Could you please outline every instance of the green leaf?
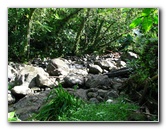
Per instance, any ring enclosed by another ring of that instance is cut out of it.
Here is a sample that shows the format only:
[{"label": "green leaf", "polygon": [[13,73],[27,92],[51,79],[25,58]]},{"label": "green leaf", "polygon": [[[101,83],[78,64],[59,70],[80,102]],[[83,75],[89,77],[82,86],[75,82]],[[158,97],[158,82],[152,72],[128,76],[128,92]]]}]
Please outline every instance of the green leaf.
[{"label": "green leaf", "polygon": [[131,25],[130,23],[130,28],[134,28],[139,25],[142,21],[142,17],[141,19],[140,17],[132,21]]},{"label": "green leaf", "polygon": [[150,15],[152,9],[150,8],[145,8],[144,10],[143,8],[142,15],[142,16],[146,16]]},{"label": "green leaf", "polygon": [[13,118],[15,114],[15,112],[12,112],[8,113],[8,118]]},{"label": "green leaf", "polygon": [[154,16],[154,24],[158,24],[158,16]]},{"label": "green leaf", "polygon": [[60,20],[61,19],[59,15],[57,13],[54,15],[56,19]]},{"label": "green leaf", "polygon": [[38,23],[38,24],[49,32],[51,32],[52,28],[46,25],[45,25],[38,21],[35,22]]},{"label": "green leaf", "polygon": [[151,28],[153,24],[152,18],[148,17],[146,17],[143,19],[142,26],[145,31],[145,32],[149,32],[149,31]]}]

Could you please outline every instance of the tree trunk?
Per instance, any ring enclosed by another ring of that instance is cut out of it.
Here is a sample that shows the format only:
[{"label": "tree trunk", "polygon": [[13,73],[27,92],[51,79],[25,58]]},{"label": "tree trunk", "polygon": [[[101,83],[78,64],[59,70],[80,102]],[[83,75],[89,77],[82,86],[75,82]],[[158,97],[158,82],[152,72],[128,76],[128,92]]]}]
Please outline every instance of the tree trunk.
[{"label": "tree trunk", "polygon": [[25,44],[24,48],[24,52],[27,58],[28,59],[29,59],[30,51],[30,40],[31,26],[31,19],[35,10],[35,8],[30,8],[30,10],[28,20],[27,33],[26,41]]},{"label": "tree trunk", "polygon": [[76,39],[75,50],[75,54],[78,55],[79,53],[80,40],[81,34],[82,36],[82,31],[84,28],[86,22],[89,16],[90,9],[87,9],[87,13],[86,17],[82,19],[82,24],[81,22],[80,28],[77,34]]}]

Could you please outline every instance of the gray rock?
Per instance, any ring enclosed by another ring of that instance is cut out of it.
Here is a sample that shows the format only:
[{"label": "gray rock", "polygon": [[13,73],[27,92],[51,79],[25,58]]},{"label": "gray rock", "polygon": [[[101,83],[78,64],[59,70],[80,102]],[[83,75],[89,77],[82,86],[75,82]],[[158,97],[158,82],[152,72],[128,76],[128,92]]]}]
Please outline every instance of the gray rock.
[{"label": "gray rock", "polygon": [[98,91],[98,95],[102,97],[103,98],[107,95],[105,94],[109,91],[100,89]]},{"label": "gray rock", "polygon": [[10,82],[14,81],[17,74],[17,72],[12,66],[8,65],[8,82]]},{"label": "gray rock", "polygon": [[100,66],[92,64],[89,64],[89,73],[95,74],[102,73],[103,70],[102,70]]},{"label": "gray rock", "polygon": [[51,88],[56,84],[52,81],[46,76],[39,74],[37,74],[36,79],[36,83],[37,87],[47,87]]},{"label": "gray rock", "polygon": [[99,102],[103,102],[104,100],[104,98],[98,95],[96,98]]},{"label": "gray rock", "polygon": [[12,94],[17,96],[18,95],[26,95],[31,93],[31,89],[27,86],[30,84],[27,83],[25,83],[19,86],[16,86],[11,89]]},{"label": "gray rock", "polygon": [[85,76],[89,75],[88,74],[87,69],[84,68],[82,69],[71,68],[70,71],[70,73],[77,74]]},{"label": "gray rock", "polygon": [[85,79],[84,78],[82,75],[72,74],[67,75],[64,79],[65,84],[68,88],[69,87],[76,85],[78,85],[81,86],[79,87],[84,86]]},{"label": "gray rock", "polygon": [[91,98],[90,97],[89,102],[94,103],[99,103],[98,99],[96,98]]},{"label": "gray rock", "polygon": [[15,98],[11,93],[9,90],[8,95],[8,105],[9,105],[14,103],[16,99]]},{"label": "gray rock", "polygon": [[118,91],[112,90],[108,92],[107,93],[105,99],[108,100],[109,99],[118,98],[119,96],[117,92]]},{"label": "gray rock", "polygon": [[54,58],[56,59],[52,59],[49,63],[47,67],[47,72],[50,73],[48,74],[52,76],[67,75],[69,72],[69,67],[65,61],[65,59],[61,58]]},{"label": "gray rock", "polygon": [[96,98],[98,94],[97,92],[88,92],[87,95],[88,98]]},{"label": "gray rock", "polygon": [[87,101],[87,94],[86,96],[87,90],[85,89],[81,89],[80,87],[80,89],[66,88],[64,88],[68,90],[67,91],[77,97],[82,99],[83,100]]},{"label": "gray rock", "polygon": [[113,89],[118,90],[122,87],[122,83],[115,83],[112,85]]},{"label": "gray rock", "polygon": [[111,69],[116,68],[116,66],[111,62],[107,60],[100,60],[102,61],[97,61],[94,63],[98,65],[103,69],[105,69],[109,71]]},{"label": "gray rock", "polygon": [[20,85],[24,83],[25,82],[31,83],[29,82],[33,81],[31,80],[37,76],[37,74],[44,75],[48,77],[49,75],[49,74],[45,72],[42,68],[38,67],[35,67],[28,65],[26,67],[22,68],[18,74],[18,76],[16,80],[17,83],[18,81],[18,85]]},{"label": "gray rock", "polygon": [[17,116],[19,116],[19,120],[20,119],[23,121],[27,121],[29,117],[31,117],[33,113],[37,112],[42,105],[44,101],[47,97],[50,91],[43,91],[43,92],[32,94],[27,95],[23,98],[21,99],[16,103],[11,106],[10,105],[10,110],[8,111],[12,112],[10,111],[15,111]]},{"label": "gray rock", "polygon": [[[14,95],[26,95],[31,93],[31,89],[29,88],[35,87],[37,86],[36,81],[35,79],[37,75],[39,75],[43,77],[44,78],[45,76],[45,78],[49,76],[49,74],[47,73],[41,68],[28,65],[26,66],[20,70],[16,79],[15,79],[18,85],[13,87],[11,91],[13,94]],[[41,83],[47,83],[48,85],[48,82],[44,82],[40,77],[40,81],[38,77],[38,81],[37,81],[39,85],[39,86],[43,84]]]},{"label": "gray rock", "polygon": [[89,74],[86,78],[85,84],[86,88],[102,88],[103,86],[107,86],[108,88],[111,87],[111,82],[109,78],[107,77],[109,76],[103,75],[93,75]]}]

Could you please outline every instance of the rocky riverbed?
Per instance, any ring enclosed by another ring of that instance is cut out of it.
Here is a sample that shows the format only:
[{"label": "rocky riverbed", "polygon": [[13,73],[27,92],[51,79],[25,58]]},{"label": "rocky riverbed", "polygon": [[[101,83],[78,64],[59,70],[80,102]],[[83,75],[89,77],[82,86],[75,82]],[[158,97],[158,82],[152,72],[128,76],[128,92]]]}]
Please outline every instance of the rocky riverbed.
[{"label": "rocky riverbed", "polygon": [[132,75],[132,69],[128,67],[125,61],[128,59],[130,60],[137,57],[137,55],[131,52],[127,53],[125,56],[120,53],[116,52],[105,55],[100,56],[94,55],[85,55],[81,57],[71,56],[66,57],[62,58],[56,58],[52,59],[46,58],[42,60],[40,58],[36,58],[26,64],[15,63],[13,62],[8,62],[8,112],[15,111],[19,118],[24,121],[34,113],[38,111],[41,106],[42,106],[43,102],[53,88],[58,86],[60,82],[64,88],[70,93],[86,101],[94,103],[105,102],[103,101],[113,102],[117,98],[118,98],[120,94],[123,94],[124,83],[128,78],[131,73]]}]

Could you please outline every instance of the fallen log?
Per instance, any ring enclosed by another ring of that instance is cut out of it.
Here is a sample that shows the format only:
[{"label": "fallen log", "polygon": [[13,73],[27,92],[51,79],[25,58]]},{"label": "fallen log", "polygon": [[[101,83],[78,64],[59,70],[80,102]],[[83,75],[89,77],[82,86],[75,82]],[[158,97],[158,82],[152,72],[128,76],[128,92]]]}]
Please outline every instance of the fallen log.
[{"label": "fallen log", "polygon": [[133,71],[133,69],[131,68],[123,68],[109,72],[103,75],[107,75],[110,79],[110,77],[129,77],[129,76]]}]

